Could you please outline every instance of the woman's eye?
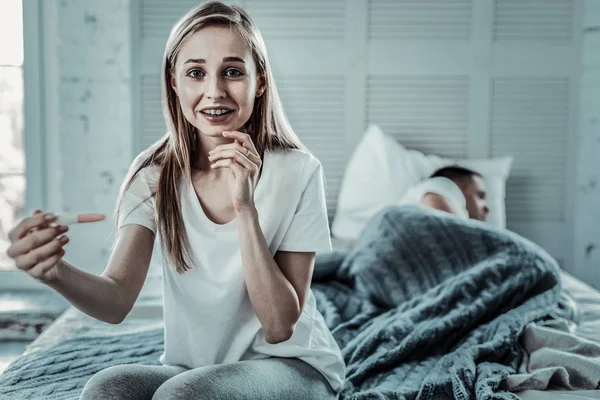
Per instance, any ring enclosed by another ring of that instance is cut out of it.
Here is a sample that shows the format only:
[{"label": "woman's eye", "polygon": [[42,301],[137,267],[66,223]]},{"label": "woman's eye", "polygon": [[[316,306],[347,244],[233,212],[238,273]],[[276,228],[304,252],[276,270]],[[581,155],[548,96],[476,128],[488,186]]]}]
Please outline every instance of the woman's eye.
[{"label": "woman's eye", "polygon": [[236,69],[229,69],[225,71],[225,75],[228,77],[234,77],[232,78],[243,76],[243,73],[240,71]]},{"label": "woman's eye", "polygon": [[195,69],[188,72],[188,76],[189,76],[195,79],[198,79],[203,77],[203,75],[202,71]]}]

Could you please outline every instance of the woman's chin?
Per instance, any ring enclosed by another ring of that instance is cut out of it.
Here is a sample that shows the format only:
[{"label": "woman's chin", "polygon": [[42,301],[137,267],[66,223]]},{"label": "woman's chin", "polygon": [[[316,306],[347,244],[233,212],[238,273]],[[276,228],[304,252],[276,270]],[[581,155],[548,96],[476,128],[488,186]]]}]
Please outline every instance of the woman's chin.
[{"label": "woman's chin", "polygon": [[205,135],[213,137],[216,136],[222,136],[223,131],[239,131],[243,128],[243,124],[241,124],[236,121],[227,121],[226,123],[218,124],[212,124],[200,123],[194,124],[197,130],[201,132]]},{"label": "woman's chin", "polygon": [[196,126],[197,129],[202,135],[210,137],[222,137],[222,133],[225,131],[236,131],[240,129],[233,127],[229,125],[223,125],[221,126]]},{"label": "woman's chin", "polygon": [[214,128],[212,129],[199,129],[199,131],[202,135],[212,137],[221,137],[223,132],[227,130],[226,129],[222,129],[216,130]]}]

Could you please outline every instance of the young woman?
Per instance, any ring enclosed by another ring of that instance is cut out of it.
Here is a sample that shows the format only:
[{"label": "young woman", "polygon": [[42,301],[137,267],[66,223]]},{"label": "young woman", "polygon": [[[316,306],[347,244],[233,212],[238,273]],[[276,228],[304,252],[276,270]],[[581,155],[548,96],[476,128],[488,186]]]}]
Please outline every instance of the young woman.
[{"label": "young woman", "polygon": [[115,245],[107,267],[101,276],[88,274],[63,261],[66,228],[48,226],[56,218],[42,212],[25,219],[11,231],[12,245],[9,252],[19,267],[59,292],[80,310],[100,320],[119,324],[132,308],[145,280],[156,234],[163,253],[165,345],[161,366],[123,365],[102,370],[87,382],[82,399],[334,399],[344,380],[344,362],[339,348],[316,308],[315,299],[310,288],[315,252],[331,249],[321,163],[303,147],[286,120],[269,64],[265,44],[256,26],[241,8],[212,1],[192,10],[175,25],[168,40],[163,63],[163,102],[168,130],[167,135],[135,159],[121,189],[117,206],[117,232]]}]

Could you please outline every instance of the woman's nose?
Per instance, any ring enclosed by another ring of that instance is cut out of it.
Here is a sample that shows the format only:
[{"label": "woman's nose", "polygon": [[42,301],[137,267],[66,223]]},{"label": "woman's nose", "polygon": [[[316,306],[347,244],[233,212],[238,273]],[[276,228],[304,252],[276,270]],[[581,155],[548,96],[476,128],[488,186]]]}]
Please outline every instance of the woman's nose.
[{"label": "woman's nose", "polygon": [[224,98],[226,94],[223,84],[222,80],[218,77],[212,77],[208,78],[206,95],[208,98],[215,99]]}]

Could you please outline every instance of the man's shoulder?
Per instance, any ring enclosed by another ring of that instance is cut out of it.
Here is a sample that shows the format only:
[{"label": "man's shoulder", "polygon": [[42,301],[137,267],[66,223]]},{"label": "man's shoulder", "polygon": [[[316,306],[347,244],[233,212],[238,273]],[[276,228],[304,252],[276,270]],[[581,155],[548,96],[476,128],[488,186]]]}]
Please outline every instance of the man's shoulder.
[{"label": "man's shoulder", "polygon": [[418,183],[416,186],[423,188],[439,188],[451,190],[453,191],[457,190],[461,191],[457,184],[450,179],[445,177],[430,177],[432,178],[427,178]]},{"label": "man's shoulder", "polygon": [[463,203],[464,201],[464,196],[458,186],[450,179],[443,177],[434,177],[432,178],[427,178],[418,182],[409,188],[406,193],[401,202],[403,204],[420,204],[424,197],[428,194],[434,194],[442,197],[449,201]]}]

